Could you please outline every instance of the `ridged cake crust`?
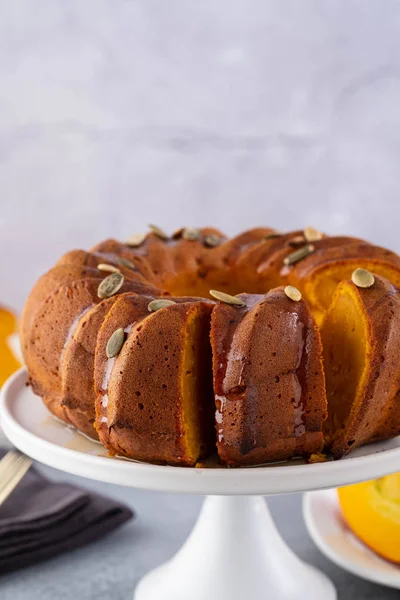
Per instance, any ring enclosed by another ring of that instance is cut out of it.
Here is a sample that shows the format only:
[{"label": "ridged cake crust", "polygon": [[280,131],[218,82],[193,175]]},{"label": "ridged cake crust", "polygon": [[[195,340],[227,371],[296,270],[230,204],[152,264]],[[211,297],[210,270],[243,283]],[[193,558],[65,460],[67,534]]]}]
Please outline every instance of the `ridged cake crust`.
[{"label": "ridged cake crust", "polygon": [[[54,414],[91,436],[99,438],[111,451],[142,460],[192,465],[215,445],[215,428],[209,421],[209,393],[195,383],[200,376],[208,382],[213,372],[216,397],[216,427],[223,439],[217,440],[221,460],[233,466],[309,454],[322,448],[323,424],[326,412],[324,375],[318,326],[331,303],[337,285],[359,267],[371,270],[377,275],[376,289],[367,290],[371,297],[386,285],[400,286],[400,259],[396,254],[358,239],[344,236],[332,237],[300,231],[282,234],[267,227],[259,227],[229,239],[217,229],[180,230],[168,238],[156,229],[125,244],[111,238],[95,246],[90,252],[75,249],[63,256],[51,270],[38,280],[27,301],[21,320],[21,342],[32,386]],[[400,418],[397,371],[391,366],[398,341],[393,324],[399,317],[398,301],[392,298],[372,308],[365,299],[365,310],[375,337],[370,348],[381,347],[382,362],[378,380],[394,386],[373,431],[364,432],[362,421],[354,421],[360,433],[353,446],[375,439],[382,439],[398,434]],[[111,402],[103,414],[104,374],[107,341],[117,328],[131,326],[120,353],[115,359],[107,388]],[[123,286],[109,298],[98,298],[98,286],[110,273],[97,268],[102,263],[120,271],[124,278]],[[211,288],[233,295],[245,293],[247,309],[204,300]],[[224,377],[215,358],[221,351],[222,340],[230,339],[240,360],[227,357]],[[174,304],[152,313],[147,308],[151,300],[174,296]],[[295,285],[304,295],[299,303],[287,298],[279,285]],[[195,365],[196,377],[185,377],[184,361]],[[211,369],[211,348],[207,339],[211,321],[214,365]],[[331,444],[336,457],[347,449]],[[196,403],[204,407],[206,418],[194,409]],[[171,369],[175,374],[170,386],[166,383]],[[384,296],[398,294],[393,286]],[[163,383],[168,386],[168,392],[159,393]],[[154,377],[145,376],[143,369],[149,369]],[[194,402],[187,402],[190,389]],[[183,415],[190,415],[190,428]],[[219,397],[227,399],[222,409]],[[307,344],[299,333],[306,332]],[[377,403],[375,390],[372,403]]]},{"label": "ridged cake crust", "polygon": [[330,238],[314,244],[315,248],[313,253],[288,271],[288,281],[294,285],[300,286],[306,298],[314,309],[325,311],[330,305],[337,285],[342,281],[350,278],[354,270],[361,267],[369,270],[388,279],[396,286],[400,286],[400,259],[398,255],[386,249],[363,242],[346,238]]},{"label": "ridged cake crust", "polygon": [[273,460],[283,460],[296,455],[307,455],[322,450],[323,444],[322,424],[326,417],[327,408],[322,360],[322,347],[319,332],[313,318],[304,301],[295,302],[287,297],[282,287],[262,296],[245,294],[238,295],[246,305],[241,307],[218,304],[213,311],[211,323],[211,339],[213,354],[214,387],[216,398],[217,443],[219,455],[228,465],[255,464]]},{"label": "ridged cake crust", "polygon": [[97,438],[97,434],[94,426],[95,422],[95,401],[96,397],[94,383],[94,363],[98,332],[107,314],[120,296],[116,296],[104,300],[86,312],[79,320],[73,331],[62,355],[61,380],[61,405],[68,420],[78,429],[90,437]]},{"label": "ridged cake crust", "polygon": [[[93,425],[85,422],[86,406],[90,400],[85,395],[80,401],[73,403],[68,391],[65,407],[62,386],[62,379],[67,377],[68,361],[64,363],[64,359],[69,353],[69,346],[74,343],[74,334],[82,318],[93,308],[102,301],[98,296],[98,286],[107,274],[90,267],[66,264],[57,266],[52,269],[38,281],[26,303],[22,317],[20,331],[24,358],[29,370],[30,382],[35,393],[41,395],[49,409],[59,418],[80,427],[86,433],[92,433]],[[120,291],[149,292],[157,290],[136,281],[134,274],[133,277],[127,277]],[[73,361],[73,367],[80,377],[88,379],[86,371],[82,369],[80,363]],[[70,418],[75,407],[77,411],[76,418]],[[93,409],[88,417],[92,424]]]}]

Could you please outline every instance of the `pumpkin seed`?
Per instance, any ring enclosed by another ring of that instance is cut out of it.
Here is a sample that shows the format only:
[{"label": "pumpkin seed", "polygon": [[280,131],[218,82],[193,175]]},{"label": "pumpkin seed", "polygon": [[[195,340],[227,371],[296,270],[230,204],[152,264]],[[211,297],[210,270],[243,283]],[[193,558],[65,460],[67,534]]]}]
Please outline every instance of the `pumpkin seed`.
[{"label": "pumpkin seed", "polygon": [[150,312],[154,312],[166,307],[176,304],[176,302],[172,300],[166,299],[156,299],[151,301],[148,305],[148,309]]},{"label": "pumpkin seed", "polygon": [[124,282],[124,276],[120,272],[112,273],[103,280],[101,282],[98,288],[98,297],[102,299],[110,297],[120,290]]},{"label": "pumpkin seed", "polygon": [[208,247],[214,247],[219,246],[222,242],[222,238],[216,235],[212,234],[208,235],[206,235],[204,239],[204,244]]},{"label": "pumpkin seed", "polygon": [[138,233],[140,234],[134,234],[129,237],[126,241],[125,244],[131,247],[138,247],[142,245],[146,238],[146,234],[142,233]]},{"label": "pumpkin seed", "polygon": [[194,241],[199,239],[201,235],[201,231],[199,229],[185,228],[183,231],[182,235],[183,239],[184,239],[188,241]]},{"label": "pumpkin seed", "polygon": [[102,263],[101,263],[97,265],[97,268],[98,270],[112,273],[119,273],[120,271],[118,268],[113,265]]},{"label": "pumpkin seed", "polygon": [[367,270],[361,268],[357,268],[353,273],[351,278],[354,284],[358,287],[363,288],[367,288],[371,287],[374,283],[375,279],[373,274]]},{"label": "pumpkin seed", "polygon": [[288,266],[294,265],[313,253],[314,249],[313,245],[309,244],[297,250],[291,254],[285,257],[283,263]]},{"label": "pumpkin seed", "polygon": [[298,235],[300,236],[296,236],[289,241],[289,245],[295,247],[304,245],[306,240],[305,239],[303,235]]},{"label": "pumpkin seed", "polygon": [[163,240],[168,240],[169,238],[169,236],[161,229],[158,226],[150,224],[148,226],[152,233]]},{"label": "pumpkin seed", "polygon": [[125,339],[125,333],[123,328],[119,328],[112,334],[107,343],[106,350],[106,354],[109,359],[116,357],[120,352],[124,343]]},{"label": "pumpkin seed", "polygon": [[282,236],[282,234],[278,232],[273,232],[266,234],[263,238],[264,241],[270,240],[271,239],[278,238]]},{"label": "pumpkin seed", "polygon": [[300,301],[302,298],[302,294],[296,287],[289,285],[284,288],[284,291],[287,297],[296,302]]},{"label": "pumpkin seed", "polygon": [[209,292],[211,296],[222,302],[227,304],[236,306],[243,307],[245,306],[245,302],[241,299],[236,296],[232,296],[223,292],[216,290],[210,290]]},{"label": "pumpkin seed", "polygon": [[313,242],[321,240],[323,236],[322,232],[321,232],[316,229],[311,227],[306,227],[308,228],[305,228],[303,233],[305,238],[307,242]]},{"label": "pumpkin seed", "polygon": [[135,270],[136,268],[133,262],[123,257],[118,257],[118,261],[120,265],[125,267],[131,269]]}]

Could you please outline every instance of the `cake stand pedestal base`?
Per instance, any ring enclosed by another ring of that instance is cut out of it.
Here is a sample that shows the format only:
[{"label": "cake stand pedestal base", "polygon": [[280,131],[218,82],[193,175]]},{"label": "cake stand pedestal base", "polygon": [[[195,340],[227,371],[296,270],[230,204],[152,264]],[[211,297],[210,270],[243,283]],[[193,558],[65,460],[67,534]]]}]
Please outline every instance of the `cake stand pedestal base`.
[{"label": "cake stand pedestal base", "polygon": [[336,592],[332,583],[323,573],[301,561],[289,548],[280,536],[270,514],[266,501],[261,496],[208,496],[205,501],[194,529],[180,551],[168,562],[145,576],[139,584],[134,595],[134,600],[261,600],[335,600]]}]

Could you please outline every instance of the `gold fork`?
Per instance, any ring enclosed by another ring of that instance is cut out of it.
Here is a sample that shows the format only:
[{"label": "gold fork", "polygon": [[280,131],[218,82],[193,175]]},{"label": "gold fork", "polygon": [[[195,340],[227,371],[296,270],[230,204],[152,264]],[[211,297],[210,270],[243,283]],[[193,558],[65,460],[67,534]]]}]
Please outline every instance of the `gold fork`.
[{"label": "gold fork", "polygon": [[0,462],[0,505],[5,501],[28,471],[32,463],[31,459],[17,451],[12,450],[7,453]]}]

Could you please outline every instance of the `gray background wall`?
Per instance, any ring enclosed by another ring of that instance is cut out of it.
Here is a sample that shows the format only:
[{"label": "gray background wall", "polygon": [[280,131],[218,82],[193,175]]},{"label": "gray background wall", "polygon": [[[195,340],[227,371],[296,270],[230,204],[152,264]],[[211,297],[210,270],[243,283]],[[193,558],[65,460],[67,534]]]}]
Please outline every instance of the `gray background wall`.
[{"label": "gray background wall", "polygon": [[2,280],[0,300],[20,308],[32,282],[64,251],[72,247],[87,247],[105,236],[123,237],[144,228],[150,220],[170,230],[182,224],[215,224],[230,233],[262,223],[288,228],[311,224],[331,232],[350,232],[400,250],[398,227],[400,180],[400,2],[393,0],[201,0],[68,0],[0,0],[0,272]]}]

